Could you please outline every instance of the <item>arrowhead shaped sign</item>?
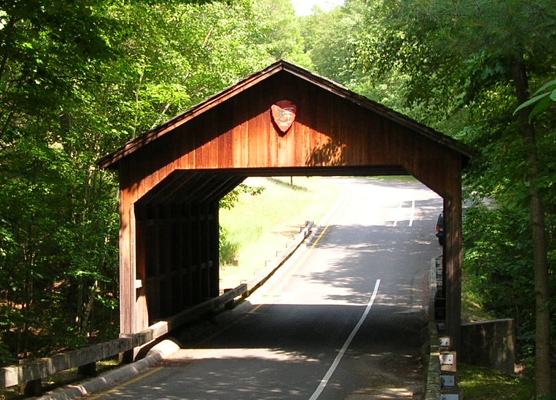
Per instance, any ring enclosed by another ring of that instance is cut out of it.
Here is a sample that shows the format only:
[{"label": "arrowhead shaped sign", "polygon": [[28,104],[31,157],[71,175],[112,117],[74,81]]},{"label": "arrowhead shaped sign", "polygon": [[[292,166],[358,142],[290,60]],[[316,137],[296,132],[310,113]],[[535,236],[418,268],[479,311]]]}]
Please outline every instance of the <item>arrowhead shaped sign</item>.
[{"label": "arrowhead shaped sign", "polygon": [[288,100],[282,100],[271,106],[271,112],[273,120],[276,125],[281,132],[285,134],[290,128],[294,121],[296,117],[297,106]]}]

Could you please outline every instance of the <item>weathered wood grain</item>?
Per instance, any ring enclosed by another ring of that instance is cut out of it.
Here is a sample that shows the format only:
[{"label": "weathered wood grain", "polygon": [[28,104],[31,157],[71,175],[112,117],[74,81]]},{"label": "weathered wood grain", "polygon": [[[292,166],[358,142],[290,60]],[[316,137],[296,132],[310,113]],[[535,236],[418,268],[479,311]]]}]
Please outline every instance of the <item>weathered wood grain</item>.
[{"label": "weathered wood grain", "polygon": [[[100,167],[119,169],[122,228],[120,232],[121,333],[139,332],[157,319],[172,314],[178,307],[194,305],[218,294],[218,200],[247,176],[280,175],[350,175],[411,174],[443,197],[447,217],[445,259],[448,282],[446,297],[449,310],[446,322],[458,344],[462,254],[461,245],[461,173],[473,152],[453,139],[377,103],[351,92],[344,87],[287,62],[279,61],[147,133],[99,161]],[[297,106],[296,119],[286,133],[281,132],[273,121],[270,107],[281,100],[289,100]],[[156,218],[145,220],[143,209],[156,209]]]}]

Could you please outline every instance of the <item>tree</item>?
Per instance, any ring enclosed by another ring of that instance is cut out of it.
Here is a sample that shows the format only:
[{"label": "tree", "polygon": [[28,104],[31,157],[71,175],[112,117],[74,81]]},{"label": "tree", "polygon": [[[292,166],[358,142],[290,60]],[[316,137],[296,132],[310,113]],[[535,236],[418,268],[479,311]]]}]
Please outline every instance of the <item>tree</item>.
[{"label": "tree", "polygon": [[[409,106],[404,102],[403,84],[408,80],[408,75],[396,69],[382,70],[380,75],[368,73],[369,68],[358,61],[364,59],[362,53],[378,38],[384,34],[385,30],[381,15],[379,2],[373,3],[363,0],[347,0],[344,6],[336,8],[329,12],[323,12],[317,7],[311,15],[300,18],[305,46],[305,51],[310,58],[310,62],[305,66],[334,81],[340,83],[353,91],[394,109],[400,112],[426,122],[432,122],[433,118],[428,118],[428,112],[421,107]],[[365,42],[365,47],[361,46],[361,42]]]},{"label": "tree", "polygon": [[[500,119],[501,133],[508,134],[513,130],[520,133],[522,146],[518,154],[522,157],[519,171],[511,179],[523,178],[528,190],[528,199],[533,248],[533,257],[536,305],[536,393],[538,397],[550,395],[550,318],[548,284],[547,236],[542,183],[546,170],[539,153],[537,133],[528,119],[529,113],[527,109],[520,110],[517,120],[512,119],[510,111],[528,99],[529,81],[541,78],[553,70],[552,60],[556,53],[550,44],[556,36],[556,10],[552,2],[543,0],[475,1],[460,0],[455,2],[414,0],[410,2],[394,1],[384,1],[385,27],[383,36],[361,41],[360,62],[370,73],[377,75],[384,71],[395,69],[410,77],[406,85],[408,104],[425,105],[439,116],[449,117],[464,112],[485,126],[492,119]],[[497,109],[498,115],[488,113],[496,108],[491,103],[502,98],[506,109]],[[485,140],[464,131],[464,136],[478,143]],[[504,143],[505,137],[494,137],[490,134],[492,140]]]},{"label": "tree", "polygon": [[285,59],[303,65],[307,66],[310,61],[304,50],[304,44],[299,22],[299,18],[295,16],[294,8],[290,0],[256,0],[254,3],[254,19],[258,24],[257,28],[252,30],[253,35],[252,40],[260,46],[264,48],[272,60]]},{"label": "tree", "polygon": [[539,114],[543,113],[550,107],[556,103],[556,80],[552,80],[544,85],[534,93],[532,98],[517,107],[514,113],[520,112],[520,111],[529,107],[533,107],[529,115],[529,120],[531,121]]},{"label": "tree", "polygon": [[[75,149],[80,141],[67,135],[69,123],[65,109],[80,103],[76,88],[99,78],[98,66],[113,59],[114,53],[106,37],[115,25],[105,14],[106,2],[87,0],[74,5],[61,1],[44,2],[38,1],[24,2],[4,2],[0,10],[0,182],[2,188],[0,202],[1,245],[0,264],[2,271],[0,312],[9,324],[2,327],[2,340],[13,355],[25,355],[48,350],[69,338],[79,342],[83,337],[73,333],[85,319],[76,324],[76,317],[82,314],[82,306],[66,301],[69,292],[63,295],[61,289],[75,278],[83,282],[79,269],[86,271],[86,266],[70,260],[79,253],[89,252],[87,257],[80,258],[96,265],[96,280],[113,265],[106,261],[109,255],[102,247],[103,240],[115,232],[108,229],[97,235],[94,247],[85,242],[80,246],[64,247],[62,232],[69,228],[78,236],[92,238],[91,227],[110,227],[115,220],[106,219],[106,205],[112,210],[115,205],[101,202],[84,213],[83,205],[92,198],[83,192],[94,187],[101,197],[113,192],[104,184],[109,177],[100,174],[93,180],[89,165],[83,169],[85,157],[77,155]],[[33,340],[39,330],[42,334],[41,340]]]},{"label": "tree", "polygon": [[[296,19],[285,1],[274,4],[266,0],[225,2],[194,0],[157,0],[116,2],[105,0],[87,0],[75,2],[33,0],[25,2],[14,0],[0,4],[0,201],[0,363],[13,362],[17,357],[42,356],[56,350],[114,337],[117,333],[117,272],[118,230],[117,183],[113,175],[95,167],[96,160],[158,124],[274,61],[276,57],[300,57],[300,36],[287,30]],[[274,6],[282,7],[279,13],[272,12]]]}]

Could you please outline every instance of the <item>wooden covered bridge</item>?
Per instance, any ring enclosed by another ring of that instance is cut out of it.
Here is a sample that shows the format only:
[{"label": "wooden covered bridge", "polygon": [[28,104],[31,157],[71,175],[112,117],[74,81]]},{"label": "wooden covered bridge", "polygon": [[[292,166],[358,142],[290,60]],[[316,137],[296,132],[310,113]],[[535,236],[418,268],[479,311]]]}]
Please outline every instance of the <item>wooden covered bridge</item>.
[{"label": "wooden covered bridge", "polygon": [[443,197],[446,217],[444,259],[447,312],[446,322],[448,333],[458,340],[460,325],[462,245],[461,228],[461,174],[471,155],[467,148],[454,140],[411,119],[356,94],[329,80],[282,60],[253,75],[136,139],[98,162],[101,167],[119,171],[121,228],[120,233],[120,317],[122,333],[136,333],[154,323],[219,294],[219,200],[249,176],[341,176],[412,175]]}]

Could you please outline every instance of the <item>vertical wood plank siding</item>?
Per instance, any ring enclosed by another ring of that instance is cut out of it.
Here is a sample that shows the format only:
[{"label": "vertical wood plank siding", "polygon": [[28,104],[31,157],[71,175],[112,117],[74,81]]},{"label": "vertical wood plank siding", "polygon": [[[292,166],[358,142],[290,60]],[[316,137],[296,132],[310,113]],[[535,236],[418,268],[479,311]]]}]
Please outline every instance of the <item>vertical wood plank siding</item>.
[{"label": "vertical wood plank siding", "polygon": [[[461,258],[461,171],[469,156],[455,141],[292,65],[283,62],[249,78],[181,117],[133,142],[101,163],[105,167],[118,166],[120,173],[121,226],[120,237],[121,333],[136,333],[151,323],[218,294],[218,201],[246,176],[263,174],[282,175],[344,175],[387,168],[411,174],[444,198],[447,215],[447,248],[445,259],[449,283],[447,301],[455,307],[459,305]],[[289,100],[297,106],[297,117],[287,133],[281,133],[271,118],[271,106],[281,100]],[[448,324],[457,336],[459,313],[450,314]]]},{"label": "vertical wood plank siding", "polygon": [[[441,192],[446,171],[445,167],[455,155],[455,164],[460,164],[462,160],[458,154],[425,137],[419,137],[412,132],[349,102],[324,91],[319,94],[311,94],[318,98],[311,102],[303,96],[304,90],[300,88],[300,93],[285,93],[266,100],[264,107],[256,107],[258,99],[251,93],[243,93],[231,102],[242,102],[243,108],[232,103],[231,108],[237,110],[233,115],[221,111],[222,105],[216,108],[132,154],[124,162],[134,164],[134,187],[129,188],[132,198],[137,200],[176,170],[252,168],[282,168],[295,167],[400,165],[417,174],[422,170],[433,169],[434,175],[428,179],[434,185],[433,190]],[[271,121],[270,105],[286,97],[299,105],[297,120],[287,134],[281,136]],[[278,89],[266,81],[265,92],[270,93]],[[230,122],[214,123],[228,118]]]}]

